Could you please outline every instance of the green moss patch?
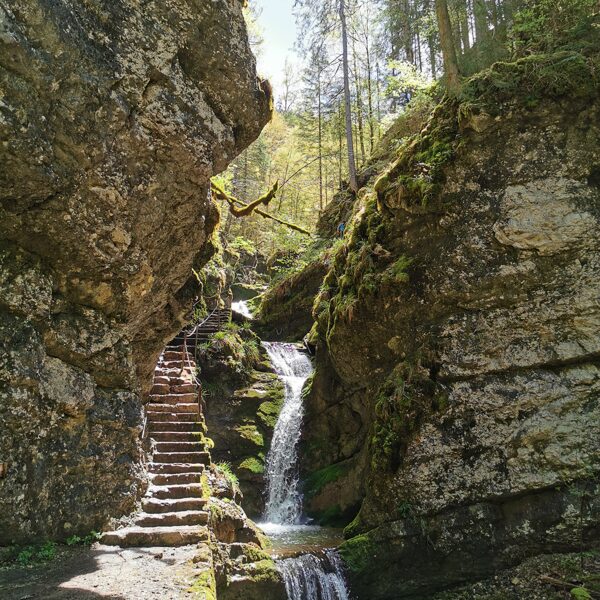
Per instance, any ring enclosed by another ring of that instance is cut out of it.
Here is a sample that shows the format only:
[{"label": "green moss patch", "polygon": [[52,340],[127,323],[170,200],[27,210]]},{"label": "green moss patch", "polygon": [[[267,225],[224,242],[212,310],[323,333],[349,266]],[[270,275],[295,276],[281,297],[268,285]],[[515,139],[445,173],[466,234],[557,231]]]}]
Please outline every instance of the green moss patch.
[{"label": "green moss patch", "polygon": [[235,429],[242,438],[260,447],[264,447],[264,438],[255,425],[246,424],[248,425],[241,425],[235,428]]},{"label": "green moss patch", "polygon": [[337,463],[324,468],[311,474],[306,478],[304,488],[308,498],[316,495],[327,485],[336,481],[348,472],[349,468],[348,463]]},{"label": "green moss patch", "polygon": [[374,557],[377,545],[368,534],[363,534],[354,537],[344,542],[339,548],[339,552],[348,568],[354,573],[358,574],[372,568],[374,561]]},{"label": "green moss patch", "polygon": [[196,579],[192,586],[188,590],[188,592],[192,598],[197,598],[200,600],[217,600],[216,587],[216,583],[213,569],[212,568],[201,573]]},{"label": "green moss patch", "polygon": [[521,104],[526,107],[532,107],[542,98],[554,98],[566,97],[570,99],[598,95],[598,69],[600,62],[599,56],[587,57],[577,52],[562,51],[550,54],[538,54],[526,57],[514,62],[499,62],[469,79],[464,85],[461,92],[462,112],[467,108],[477,108],[496,115],[507,105]]},{"label": "green moss patch", "polygon": [[408,443],[427,415],[442,411],[446,408],[447,400],[445,392],[432,381],[415,375],[415,369],[408,363],[401,363],[394,370],[378,391],[375,406],[375,417],[371,442],[371,461],[373,469],[394,471],[398,468]]},{"label": "green moss patch", "polygon": [[239,465],[238,470],[245,470],[255,474],[264,474],[264,465],[263,461],[258,458],[254,457],[248,457],[242,461]]}]

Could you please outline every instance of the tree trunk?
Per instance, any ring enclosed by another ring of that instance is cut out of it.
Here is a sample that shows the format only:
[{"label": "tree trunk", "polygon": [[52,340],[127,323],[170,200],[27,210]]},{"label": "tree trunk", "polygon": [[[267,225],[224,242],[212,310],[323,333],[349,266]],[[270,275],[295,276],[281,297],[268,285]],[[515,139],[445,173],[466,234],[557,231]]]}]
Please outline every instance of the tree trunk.
[{"label": "tree trunk", "polygon": [[322,140],[322,106],[321,83],[321,72],[319,69],[318,76],[318,148],[318,156],[319,178],[319,202],[320,212],[322,212],[324,207],[323,202],[323,163]]},{"label": "tree trunk", "polygon": [[487,14],[487,8],[484,0],[474,0],[473,6],[475,25],[476,42],[480,43],[485,41],[489,32]]},{"label": "tree trunk", "polygon": [[358,191],[354,145],[352,126],[351,100],[348,55],[348,37],[345,6],[347,0],[340,0],[339,6],[339,10],[342,32],[342,42],[343,50],[342,57],[343,63],[344,85],[346,133],[349,175],[349,181],[350,189],[354,192]]},{"label": "tree trunk", "polygon": [[368,109],[369,129],[369,141],[370,153],[373,152],[375,141],[375,126],[374,119],[373,100],[372,77],[372,70],[370,54],[369,33],[367,28],[366,35],[366,56],[367,78]]},{"label": "tree trunk", "polygon": [[452,32],[447,3],[446,0],[435,0],[437,17],[444,63],[444,68],[447,81],[447,85],[448,91],[452,94],[456,93],[460,86],[459,71],[456,52]]},{"label": "tree trunk", "polygon": [[356,109],[358,129],[358,136],[361,155],[361,164],[364,164],[366,157],[364,139],[363,108],[362,95],[361,90],[356,51],[354,41],[352,46],[354,73],[356,96]]}]

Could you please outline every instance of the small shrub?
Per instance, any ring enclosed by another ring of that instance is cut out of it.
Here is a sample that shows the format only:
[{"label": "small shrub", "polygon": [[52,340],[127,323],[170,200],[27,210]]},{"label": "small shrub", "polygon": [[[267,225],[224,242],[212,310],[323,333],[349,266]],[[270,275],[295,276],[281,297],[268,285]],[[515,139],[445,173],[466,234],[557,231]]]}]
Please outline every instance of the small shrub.
[{"label": "small shrub", "polygon": [[233,472],[231,464],[227,462],[219,462],[216,466],[223,476],[224,475],[231,484],[231,485],[235,487],[239,486],[239,480],[236,474]]}]

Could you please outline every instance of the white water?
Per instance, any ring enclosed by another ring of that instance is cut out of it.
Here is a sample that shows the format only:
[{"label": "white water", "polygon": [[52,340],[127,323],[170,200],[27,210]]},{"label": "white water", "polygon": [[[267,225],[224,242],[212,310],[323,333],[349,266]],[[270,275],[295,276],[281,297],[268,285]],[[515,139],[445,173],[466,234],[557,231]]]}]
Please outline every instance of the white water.
[{"label": "white water", "polygon": [[284,403],[275,428],[271,446],[266,461],[267,499],[264,518],[268,523],[281,524],[299,524],[302,513],[302,496],[300,490],[298,463],[298,444],[300,440],[302,420],[304,412],[301,394],[305,382],[312,371],[312,366],[308,357],[300,352],[292,344],[264,342],[264,346],[278,375],[285,385],[285,396]]},{"label": "white water", "polygon": [[231,307],[233,311],[238,313],[242,315],[248,319],[252,319],[253,317],[251,312],[246,301],[241,300],[239,301],[233,302]]},{"label": "white water", "polygon": [[[266,461],[267,499],[264,518],[268,522],[260,525],[266,532],[284,542],[286,538],[303,552],[312,552],[310,536],[323,537],[319,527],[301,525],[302,509],[302,496],[300,490],[298,459],[298,448],[304,411],[302,400],[302,389],[308,377],[312,372],[312,365],[308,357],[300,352],[292,344],[276,343],[263,343],[278,375],[285,385],[285,397],[283,406],[276,424],[271,445]],[[277,567],[284,580],[288,600],[349,600],[350,596],[344,578],[342,562],[335,550],[326,550],[277,561]]]},{"label": "white water", "polygon": [[348,590],[344,580],[343,569],[340,558],[335,551],[327,550],[320,556],[307,554],[294,558],[286,559],[278,562],[277,566],[284,579],[288,600],[349,600]]}]

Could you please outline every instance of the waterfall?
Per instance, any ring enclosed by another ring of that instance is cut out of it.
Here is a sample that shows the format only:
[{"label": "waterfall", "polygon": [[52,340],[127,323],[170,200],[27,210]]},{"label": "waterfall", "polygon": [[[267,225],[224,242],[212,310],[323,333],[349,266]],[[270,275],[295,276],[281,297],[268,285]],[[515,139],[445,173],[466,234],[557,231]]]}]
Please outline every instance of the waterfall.
[{"label": "waterfall", "polygon": [[240,314],[248,319],[252,319],[253,317],[248,305],[246,301],[241,300],[232,303],[232,310]]},{"label": "waterfall", "polygon": [[267,497],[265,516],[266,522],[282,524],[294,524],[299,522],[302,512],[302,498],[299,487],[298,458],[298,443],[300,439],[303,414],[303,407],[301,394],[304,383],[312,371],[312,365],[308,357],[298,351],[296,347],[290,344],[264,342],[264,346],[279,377],[285,383],[285,397],[283,406],[276,425],[270,449],[266,461]]},{"label": "waterfall", "polygon": [[349,600],[350,596],[344,579],[342,563],[337,553],[332,550],[327,550],[319,556],[307,554],[294,558],[285,559],[277,563],[278,568],[284,579],[288,600]]}]

